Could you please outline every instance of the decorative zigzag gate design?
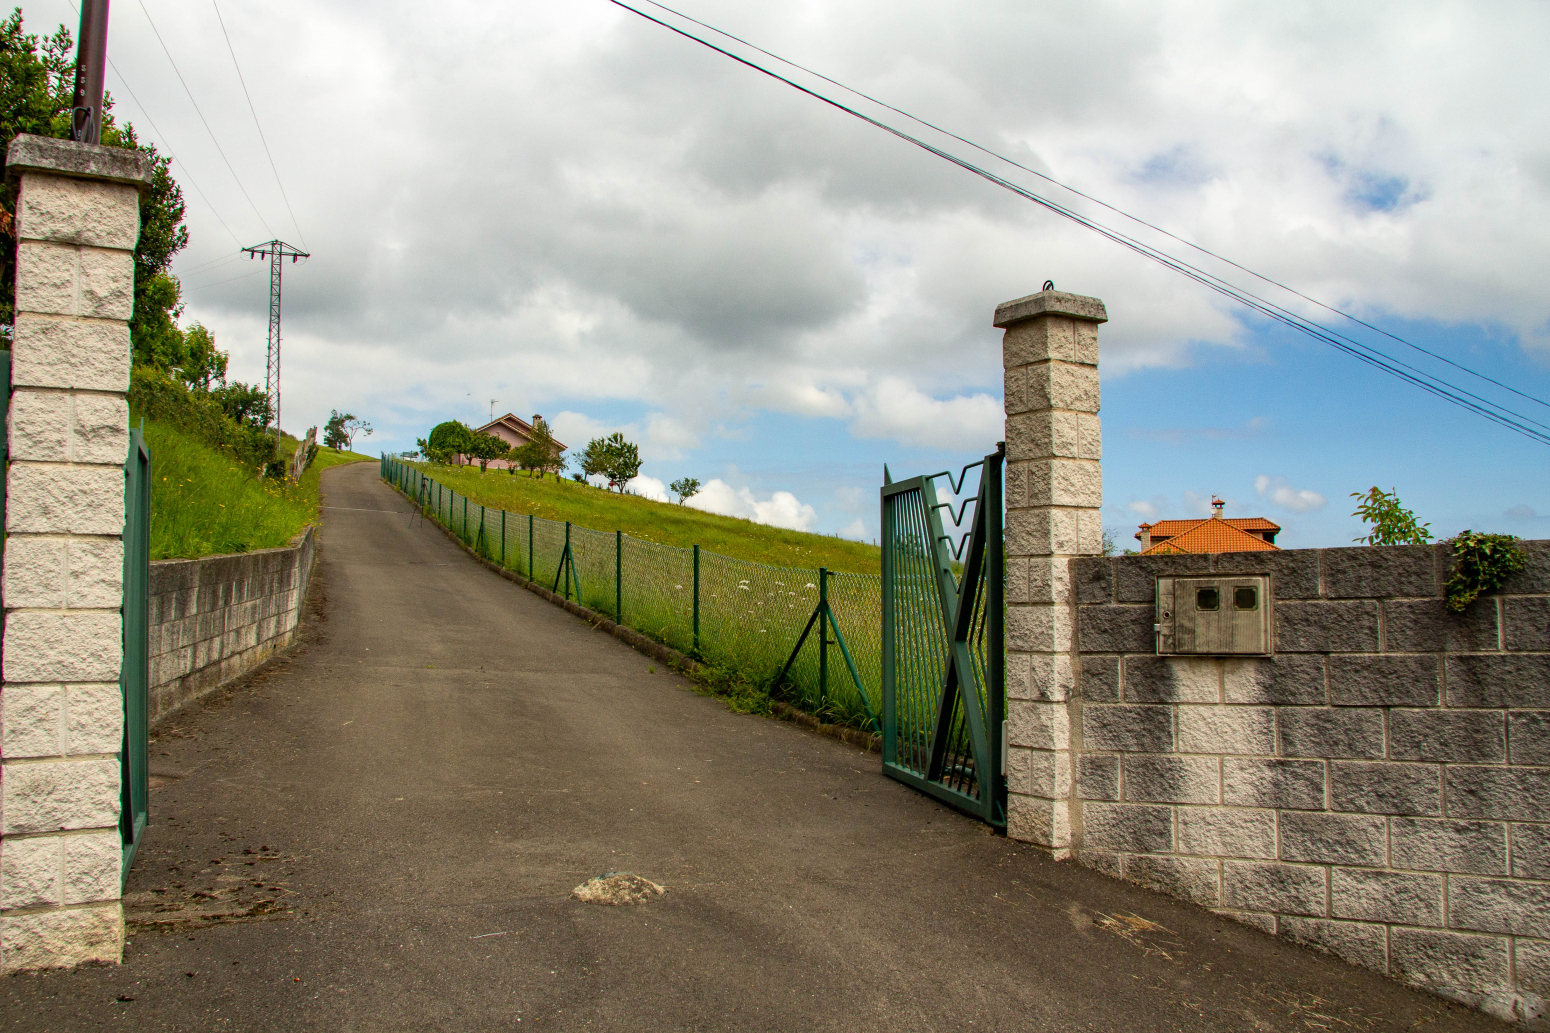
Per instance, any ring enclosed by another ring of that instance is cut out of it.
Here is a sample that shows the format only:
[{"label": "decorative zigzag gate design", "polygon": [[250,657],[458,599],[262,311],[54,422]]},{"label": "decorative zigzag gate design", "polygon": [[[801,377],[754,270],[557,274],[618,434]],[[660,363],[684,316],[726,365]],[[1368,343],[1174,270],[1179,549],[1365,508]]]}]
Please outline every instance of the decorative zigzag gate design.
[{"label": "decorative zigzag gate design", "polygon": [[[947,471],[892,483],[886,468],[881,500],[883,635],[882,658],[883,772],[1000,828],[1005,826],[1006,802],[1003,739],[1005,706],[1004,673],[1003,471],[1004,445],[993,454],[963,468],[955,482]],[[944,477],[962,503],[954,513],[952,504],[939,502],[934,481]],[[962,497],[963,482],[974,467],[982,469],[978,491],[973,497]],[[957,539],[946,532],[942,512],[949,514]],[[972,504],[973,512],[964,531],[965,513]]]}]

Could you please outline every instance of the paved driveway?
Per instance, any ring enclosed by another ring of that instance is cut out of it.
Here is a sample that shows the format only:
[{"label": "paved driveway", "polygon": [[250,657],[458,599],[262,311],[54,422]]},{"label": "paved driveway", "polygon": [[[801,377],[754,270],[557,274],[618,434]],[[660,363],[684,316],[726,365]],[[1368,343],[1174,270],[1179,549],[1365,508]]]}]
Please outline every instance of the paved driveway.
[{"label": "paved driveway", "polygon": [[[1156,895],[1041,856],[879,775],[877,756],[773,720],[734,714],[610,637],[478,566],[377,480],[375,463],[329,470],[314,618],[300,650],[164,728],[153,746],[152,824],[130,882],[131,940],[123,965],[0,980],[0,1030],[566,1030],[1195,1030],[1502,1029],[1493,1020]],[[629,870],[666,886],[667,895],[631,908],[581,904],[569,894],[590,875]]]}]

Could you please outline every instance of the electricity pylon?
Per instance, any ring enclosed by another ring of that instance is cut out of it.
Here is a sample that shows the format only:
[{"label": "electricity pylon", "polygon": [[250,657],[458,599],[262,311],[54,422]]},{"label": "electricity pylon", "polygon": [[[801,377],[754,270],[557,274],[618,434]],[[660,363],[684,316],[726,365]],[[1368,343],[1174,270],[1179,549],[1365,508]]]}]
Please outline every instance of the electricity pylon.
[{"label": "electricity pylon", "polygon": [[293,264],[301,257],[310,257],[309,253],[301,251],[284,242],[275,239],[268,242],[242,249],[253,258],[266,257],[270,258],[270,311],[265,383],[266,397],[273,420],[277,450],[280,443],[280,376],[282,273],[283,259],[289,257]]}]

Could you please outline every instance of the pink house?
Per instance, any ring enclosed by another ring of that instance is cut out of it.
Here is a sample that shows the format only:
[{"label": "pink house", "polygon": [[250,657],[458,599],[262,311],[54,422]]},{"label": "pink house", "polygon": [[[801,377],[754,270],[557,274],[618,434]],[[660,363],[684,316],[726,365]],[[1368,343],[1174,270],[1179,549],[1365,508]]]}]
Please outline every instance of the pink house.
[{"label": "pink house", "polygon": [[[509,413],[483,426],[474,429],[476,433],[484,433],[496,437],[514,447],[524,445],[531,439],[533,425]],[[513,464],[503,460],[490,460],[489,467],[493,469],[509,469]],[[453,460],[457,464],[472,465],[478,462],[462,455],[456,455]],[[563,450],[569,447],[555,440],[558,447]],[[543,418],[536,413],[532,419],[536,422]]]}]

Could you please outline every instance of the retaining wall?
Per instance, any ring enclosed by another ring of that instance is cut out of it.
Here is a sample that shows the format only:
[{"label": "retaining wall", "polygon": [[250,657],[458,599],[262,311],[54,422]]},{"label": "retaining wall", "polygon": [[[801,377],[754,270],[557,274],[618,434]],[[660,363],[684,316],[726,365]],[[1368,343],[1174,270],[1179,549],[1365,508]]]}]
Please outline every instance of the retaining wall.
[{"label": "retaining wall", "polygon": [[[1072,854],[1081,863],[1198,902],[1230,916],[1512,1018],[1536,1018],[1550,992],[1550,541],[1524,543],[1532,562],[1498,595],[1483,596],[1458,616],[1443,609],[1442,587],[1452,558],[1449,547],[1354,548],[1197,556],[1083,558],[1072,561],[1077,679],[1070,703]],[[1274,656],[1238,659],[1158,657],[1154,641],[1154,577],[1210,571],[1264,573],[1273,577]],[[1013,728],[1012,792],[1030,792],[1035,757],[1044,737],[1038,727]]]},{"label": "retaining wall", "polygon": [[151,563],[149,624],[150,716],[152,723],[228,681],[256,667],[294,639],[316,553],[315,528],[309,526],[289,547],[190,560],[159,561]]}]

